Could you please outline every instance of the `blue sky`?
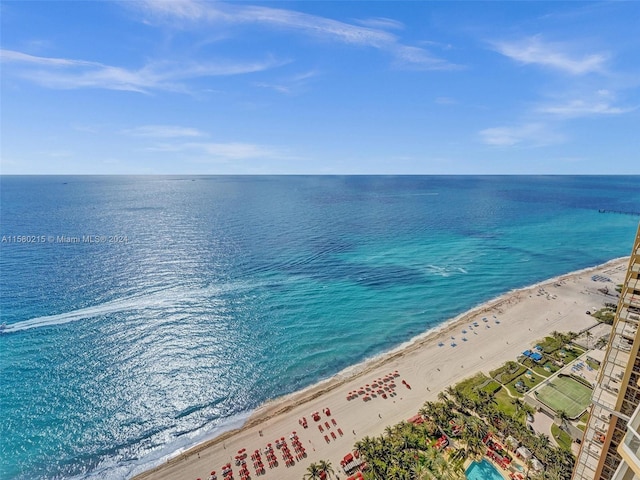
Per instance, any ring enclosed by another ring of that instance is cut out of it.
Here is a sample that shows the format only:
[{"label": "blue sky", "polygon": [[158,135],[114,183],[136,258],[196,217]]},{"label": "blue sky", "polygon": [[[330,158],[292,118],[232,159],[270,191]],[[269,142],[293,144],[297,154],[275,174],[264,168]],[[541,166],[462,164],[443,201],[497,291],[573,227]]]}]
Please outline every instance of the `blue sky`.
[{"label": "blue sky", "polygon": [[1,172],[5,174],[183,174],[301,174],[639,174],[640,168],[640,2],[315,2],[216,2],[155,0],[116,2],[1,2]]}]

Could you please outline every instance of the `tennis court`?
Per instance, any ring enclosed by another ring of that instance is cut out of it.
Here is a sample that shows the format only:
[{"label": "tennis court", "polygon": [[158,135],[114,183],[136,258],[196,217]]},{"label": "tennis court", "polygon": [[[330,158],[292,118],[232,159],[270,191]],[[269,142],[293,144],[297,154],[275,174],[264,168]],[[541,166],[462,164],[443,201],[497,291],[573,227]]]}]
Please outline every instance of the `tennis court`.
[{"label": "tennis court", "polygon": [[535,392],[537,399],[556,412],[560,410],[564,410],[569,418],[577,418],[586,408],[589,405],[592,393],[592,389],[569,376],[563,375],[559,375],[547,383]]}]

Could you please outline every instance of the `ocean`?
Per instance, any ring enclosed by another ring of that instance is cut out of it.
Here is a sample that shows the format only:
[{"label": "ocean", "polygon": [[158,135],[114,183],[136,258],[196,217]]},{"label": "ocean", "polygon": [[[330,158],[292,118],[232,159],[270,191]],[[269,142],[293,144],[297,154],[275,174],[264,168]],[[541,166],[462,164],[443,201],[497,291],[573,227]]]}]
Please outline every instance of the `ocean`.
[{"label": "ocean", "polygon": [[616,212],[640,212],[640,176],[186,176],[0,176],[0,321],[7,324],[0,337],[0,479],[125,479],[159,463],[179,451],[241,424],[260,404],[308,386],[391,349],[473,307],[514,289],[629,254],[640,217]]}]

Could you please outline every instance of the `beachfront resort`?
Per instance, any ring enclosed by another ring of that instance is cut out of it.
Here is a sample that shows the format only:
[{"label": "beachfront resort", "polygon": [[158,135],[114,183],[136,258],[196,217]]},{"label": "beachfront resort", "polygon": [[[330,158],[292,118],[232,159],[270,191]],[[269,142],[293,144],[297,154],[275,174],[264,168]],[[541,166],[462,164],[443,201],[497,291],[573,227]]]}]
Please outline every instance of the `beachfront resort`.
[{"label": "beachfront resort", "polygon": [[[267,479],[460,479],[479,480],[570,479],[581,466],[575,459],[597,443],[602,451],[622,427],[635,440],[633,425],[640,424],[639,414],[624,427],[602,414],[601,389],[629,395],[624,380],[637,391],[636,368],[639,348],[629,324],[638,325],[636,310],[640,313],[638,281],[640,252],[639,233],[631,260],[615,261],[590,271],[581,272],[516,292],[456,319],[448,328],[397,351],[351,375],[266,407],[244,428],[217,439],[142,475],[141,478]],[[613,371],[611,365],[619,365],[622,351],[626,354],[624,366]],[[571,327],[568,331],[554,328],[561,326]],[[603,428],[607,421],[616,427]],[[622,469],[628,461],[618,462]],[[615,373],[618,386],[613,386]]]},{"label": "beachfront resort", "polygon": [[602,363],[601,371],[592,397],[589,420],[585,430],[573,477],[576,480],[620,480],[640,477],[640,466],[638,424],[638,409],[640,405],[640,338],[637,333],[640,320],[640,229],[639,227],[631,254],[625,279],[620,289],[620,297],[613,318],[613,327]]},{"label": "beachfront resort", "polygon": [[[591,328],[581,334],[553,332],[552,336],[539,340],[534,347],[486,375],[478,374],[440,392],[437,401],[427,401],[415,415],[402,422],[386,427],[382,435],[358,439],[336,464],[326,459],[309,463],[302,478],[311,479],[337,478],[350,480],[367,479],[442,478],[480,480],[521,480],[525,478],[569,478],[573,467],[572,447],[580,428],[584,428],[586,412],[599,365],[593,358],[600,349],[586,349],[579,344],[583,341],[591,342]],[[243,480],[260,477],[272,477],[280,469],[287,469],[307,459],[307,449],[303,439],[320,438],[328,445],[345,435],[342,424],[327,407],[298,419],[299,430],[292,430],[288,436],[269,441],[249,453],[244,447],[236,452],[233,462],[226,463],[219,471],[212,470],[206,478],[210,480],[239,478]],[[344,401],[364,404],[389,400],[412,388],[396,369],[349,392]],[[601,333],[605,331],[599,323],[592,328]],[[470,332],[482,325],[474,323],[468,326]],[[546,416],[549,421],[534,421],[537,416]],[[535,431],[545,425],[550,428],[546,431]],[[318,444],[307,439],[307,444]]]},{"label": "beachfront resort", "polygon": [[[595,322],[580,334],[554,332],[548,337],[540,339],[514,359],[486,374],[480,373],[440,392],[437,401],[428,401],[412,416],[405,421],[386,427],[382,435],[362,437],[346,448],[339,461],[321,460],[307,464],[303,479],[343,478],[347,479],[442,478],[479,479],[569,478],[573,467],[573,449],[584,428],[588,407],[602,356],[602,347],[611,329],[606,324]],[[320,452],[322,444],[329,445],[345,437],[345,423],[326,407],[297,418],[298,427],[284,436],[263,442],[250,450],[240,448],[231,461],[199,478],[218,479],[280,478],[276,472],[284,472],[307,459],[309,447]],[[413,388],[397,369],[377,378],[368,378],[344,396],[345,403],[367,405],[393,400]],[[501,325],[499,318],[484,317],[479,321],[472,322],[460,331],[462,343],[476,332]],[[439,348],[456,348],[450,344],[438,343]]]}]

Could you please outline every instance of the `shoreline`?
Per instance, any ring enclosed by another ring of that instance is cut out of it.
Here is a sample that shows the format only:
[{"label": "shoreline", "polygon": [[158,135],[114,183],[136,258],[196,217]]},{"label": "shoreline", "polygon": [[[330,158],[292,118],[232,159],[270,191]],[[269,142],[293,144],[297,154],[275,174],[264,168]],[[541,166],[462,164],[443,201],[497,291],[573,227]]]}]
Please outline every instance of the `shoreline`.
[{"label": "shoreline", "polygon": [[[510,358],[506,352],[517,352],[554,330],[563,331],[574,330],[583,321],[585,328],[598,322],[591,317],[585,320],[585,309],[592,309],[594,299],[600,307],[604,300],[596,289],[603,285],[591,280],[591,273],[602,272],[617,276],[614,285],[623,281],[629,257],[619,257],[599,265],[556,276],[532,285],[512,290],[462,313],[388,351],[348,367],[330,377],[298,391],[268,401],[253,411],[242,426],[225,432],[175,455],[163,463],[131,477],[137,479],[207,478],[211,469],[220,471],[220,467],[232,460],[233,453],[241,446],[249,451],[263,447],[269,441],[296,430],[312,449],[304,459],[291,468],[280,466],[272,470],[267,468],[264,478],[300,479],[308,465],[321,459],[330,459],[336,473],[340,473],[339,460],[350,450],[357,439],[382,433],[384,427],[412,417],[426,400],[434,399],[445,388],[490,367],[495,368]],[[397,369],[413,387],[398,386],[397,393],[402,397],[386,400],[378,399],[363,403],[359,400],[345,400],[345,394],[372,378]],[[312,423],[309,430],[301,430],[298,419],[314,410],[321,410],[328,405],[347,433],[324,442]],[[511,329],[501,337],[509,347],[500,347],[490,328]],[[465,338],[458,344],[458,337],[468,324],[476,337]],[[564,301],[563,308],[548,308],[555,300]],[[527,325],[530,334],[512,328]],[[376,415],[371,415],[369,404],[377,404]],[[474,331],[472,324],[478,321],[483,315],[487,315]],[[547,304],[545,309],[538,308],[543,299]],[[522,337],[529,336],[529,344],[523,344]],[[577,287],[567,293],[563,286]],[[540,299],[540,290],[545,291],[545,298]],[[480,341],[476,349],[471,348],[476,341]],[[546,289],[554,290],[553,294],[546,293]],[[493,341],[481,341],[490,336]],[[493,322],[486,321],[491,315]],[[232,462],[235,471],[239,470]]]}]

